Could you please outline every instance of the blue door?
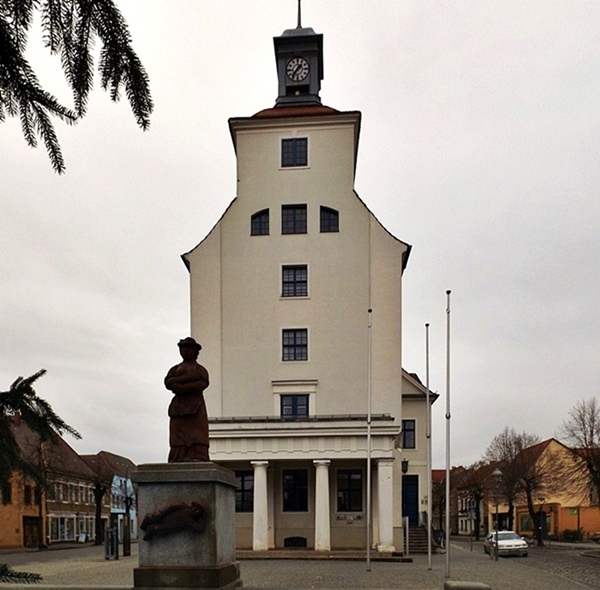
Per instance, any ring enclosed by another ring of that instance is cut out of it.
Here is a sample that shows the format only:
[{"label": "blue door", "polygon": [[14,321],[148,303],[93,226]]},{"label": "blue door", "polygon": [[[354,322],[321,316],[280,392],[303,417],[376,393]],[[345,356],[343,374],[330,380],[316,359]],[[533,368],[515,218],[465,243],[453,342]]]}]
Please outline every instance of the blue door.
[{"label": "blue door", "polygon": [[418,475],[402,475],[402,496],[403,512],[402,517],[409,517],[409,526],[418,526],[419,521],[418,485]]}]

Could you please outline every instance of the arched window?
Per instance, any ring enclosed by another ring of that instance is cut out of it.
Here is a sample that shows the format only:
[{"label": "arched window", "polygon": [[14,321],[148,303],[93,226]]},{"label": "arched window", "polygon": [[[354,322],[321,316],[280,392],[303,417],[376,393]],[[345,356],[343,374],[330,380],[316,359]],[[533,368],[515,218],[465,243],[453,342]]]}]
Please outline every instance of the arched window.
[{"label": "arched window", "polygon": [[263,210],[259,211],[251,216],[251,235],[269,235],[269,212],[268,208]]},{"label": "arched window", "polygon": [[336,210],[328,207],[320,206],[320,232],[324,233],[329,232],[339,232],[339,212]]}]

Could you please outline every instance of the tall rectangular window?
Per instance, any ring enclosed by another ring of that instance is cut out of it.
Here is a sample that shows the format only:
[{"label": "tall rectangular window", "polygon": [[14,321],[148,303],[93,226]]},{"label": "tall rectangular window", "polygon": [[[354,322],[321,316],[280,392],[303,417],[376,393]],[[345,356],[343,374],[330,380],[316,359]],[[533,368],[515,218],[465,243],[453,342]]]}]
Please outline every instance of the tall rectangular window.
[{"label": "tall rectangular window", "polygon": [[308,338],[307,329],[284,329],[282,333],[282,361],[299,361],[308,360]]},{"label": "tall rectangular window", "polygon": [[286,167],[307,166],[308,142],[308,138],[294,138],[290,139],[282,139],[281,160],[281,166]]},{"label": "tall rectangular window", "polygon": [[236,491],[236,512],[253,512],[254,475],[254,472],[250,470],[246,470],[242,471],[236,471],[235,474],[239,482]]},{"label": "tall rectangular window", "polygon": [[416,449],[416,420],[402,420],[402,449]]},{"label": "tall rectangular window", "polygon": [[339,213],[337,210],[322,206],[320,208],[320,233],[339,232]]},{"label": "tall rectangular window", "polygon": [[282,205],[281,230],[282,234],[290,234],[307,233],[307,205]]},{"label": "tall rectangular window", "polygon": [[2,502],[4,505],[11,504],[12,502],[12,484],[13,483],[9,482],[2,486],[1,491],[2,498]]},{"label": "tall rectangular window", "polygon": [[300,297],[308,295],[307,284],[307,265],[299,265],[297,266],[284,266],[282,269],[282,297]]},{"label": "tall rectangular window", "polygon": [[305,469],[289,469],[283,471],[283,512],[308,512],[308,471]]},{"label": "tall rectangular window", "polygon": [[29,485],[25,485],[24,488],[24,504],[29,505],[33,504],[32,503],[32,487]]},{"label": "tall rectangular window", "polygon": [[339,469],[337,473],[337,512],[362,512],[362,469]]},{"label": "tall rectangular window", "polygon": [[281,417],[290,419],[308,417],[309,413],[309,395],[303,394],[301,395],[281,395],[280,399],[281,401]]}]

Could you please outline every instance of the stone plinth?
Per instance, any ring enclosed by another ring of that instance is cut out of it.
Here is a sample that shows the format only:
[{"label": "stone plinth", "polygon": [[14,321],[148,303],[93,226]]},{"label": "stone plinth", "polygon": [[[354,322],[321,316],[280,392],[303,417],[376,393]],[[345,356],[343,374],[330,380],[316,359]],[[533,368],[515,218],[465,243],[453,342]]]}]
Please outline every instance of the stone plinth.
[{"label": "stone plinth", "polygon": [[141,526],[146,517],[152,516],[155,522],[152,528],[146,526],[146,530],[140,530],[139,540],[139,567],[134,570],[134,588],[165,589],[184,588],[229,589],[241,585],[235,550],[235,490],[238,482],[232,471],[212,463],[193,463],[141,464],[132,476],[138,487],[138,512]]}]

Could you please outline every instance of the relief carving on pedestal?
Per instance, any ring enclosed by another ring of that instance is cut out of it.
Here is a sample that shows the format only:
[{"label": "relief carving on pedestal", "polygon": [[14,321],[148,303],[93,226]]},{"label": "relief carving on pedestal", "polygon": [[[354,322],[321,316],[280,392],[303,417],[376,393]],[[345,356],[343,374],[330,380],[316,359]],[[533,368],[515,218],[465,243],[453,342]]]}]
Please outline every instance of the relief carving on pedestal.
[{"label": "relief carving on pedestal", "polygon": [[167,506],[146,515],[143,520],[140,527],[145,533],[143,539],[148,542],[154,537],[159,537],[168,535],[185,530],[189,530],[200,533],[204,532],[208,516],[208,511],[206,505],[201,502],[192,502],[191,504],[177,503]]}]

